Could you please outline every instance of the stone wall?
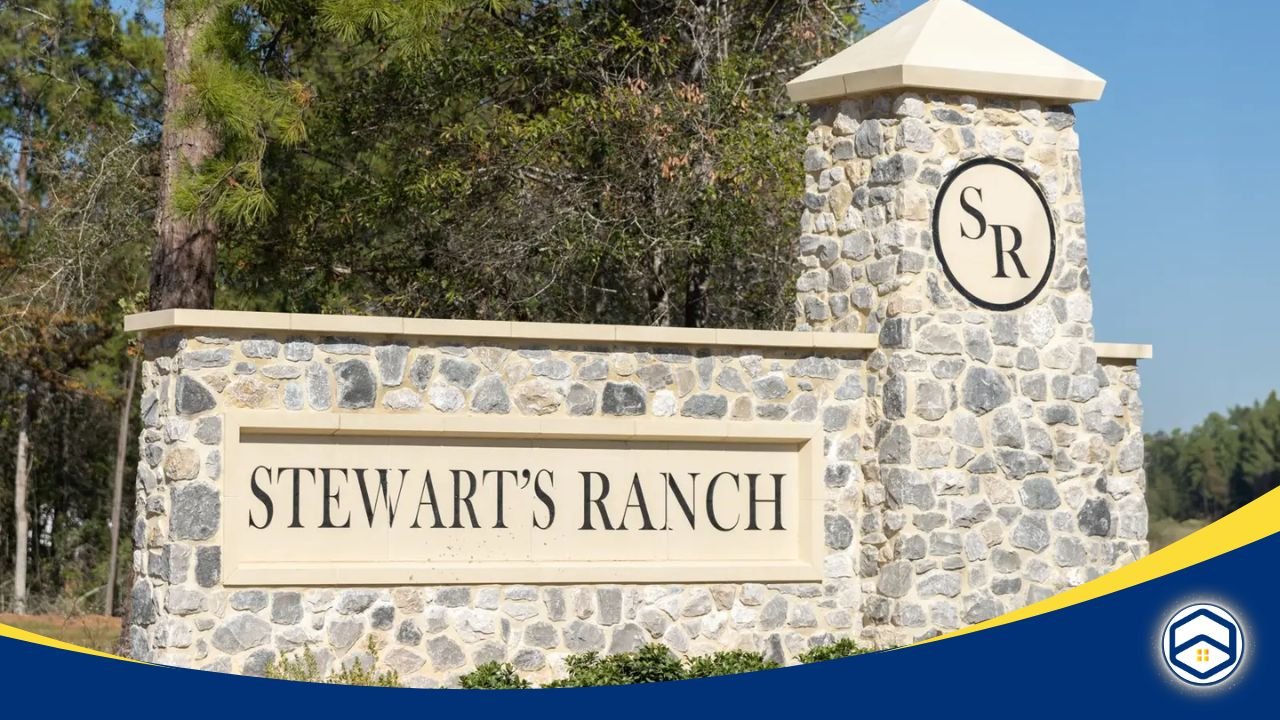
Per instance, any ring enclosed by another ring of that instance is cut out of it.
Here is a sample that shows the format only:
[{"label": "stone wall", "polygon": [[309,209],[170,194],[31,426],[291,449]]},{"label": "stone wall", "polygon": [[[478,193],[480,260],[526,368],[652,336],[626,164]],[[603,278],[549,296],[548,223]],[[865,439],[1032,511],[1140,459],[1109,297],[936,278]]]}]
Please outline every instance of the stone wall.
[{"label": "stone wall", "polygon": [[[723,347],[586,346],[515,341],[453,345],[419,337],[369,336],[334,338],[279,333],[249,334],[199,330],[148,334],[143,378],[141,456],[138,474],[130,645],[132,657],[175,665],[257,675],[278,654],[309,646],[325,667],[361,658],[369,635],[382,646],[381,660],[416,686],[447,684],[479,662],[504,659],[536,679],[556,676],[567,654],[593,650],[613,653],[658,640],[680,653],[700,654],[733,647],[758,650],[781,662],[838,636],[859,636],[862,589],[855,575],[861,461],[871,441],[866,431],[865,352],[810,352]],[[825,581],[809,584],[478,586],[309,588],[291,587],[231,588],[221,586],[220,532],[224,411],[231,408],[270,409],[306,413],[368,413],[575,417],[586,423],[616,415],[766,423],[785,420],[815,423],[826,431]]]},{"label": "stone wall", "polygon": [[[804,161],[806,178],[796,306],[799,330],[879,333],[880,347],[867,361],[868,425],[876,447],[864,460],[858,539],[864,633],[882,644],[900,644],[940,630],[987,619],[1074,586],[1145,554],[1146,515],[1136,368],[1099,363],[1094,341],[1077,134],[1072,109],[1027,101],[907,93],[849,100],[815,108]],[[1054,217],[1058,248],[1049,284],[1033,302],[1017,310],[999,313],[975,307],[949,284],[932,246],[932,209],[943,180],[960,162],[980,156],[999,157],[1023,168],[1042,188]]]},{"label": "stone wall", "polygon": [[[1145,554],[1147,522],[1138,375],[1134,359],[1100,356],[1094,338],[1075,119],[1069,108],[1045,108],[1034,102],[907,94],[845,101],[816,109],[805,158],[806,183],[796,300],[799,332],[770,336],[728,330],[722,342],[716,332],[619,327],[613,341],[592,341],[598,330],[531,325],[507,340],[487,340],[480,331],[396,333],[413,321],[244,314],[217,326],[267,329],[227,331],[176,321],[145,323],[146,340],[130,647],[135,658],[253,675],[279,654],[309,645],[325,667],[359,658],[370,635],[382,645],[382,661],[417,686],[448,684],[479,662],[504,659],[539,680],[556,676],[570,652],[617,652],[659,640],[683,655],[746,647],[785,662],[811,647],[845,635],[877,648],[905,644],[999,615],[1087,581]],[[221,584],[220,528],[224,413],[236,407],[316,414],[560,416],[589,423],[617,415],[744,422],[810,421],[824,434],[825,553],[822,582],[800,584],[524,585],[315,588],[227,588]],[[942,179],[960,163],[976,156],[998,156],[1023,168],[1043,189],[1054,218],[1058,247],[1049,284],[1030,304],[1008,313],[979,309],[949,285],[933,251],[931,213]],[[843,333],[873,333],[865,342],[840,342]],[[327,337],[339,324],[353,336]]]}]

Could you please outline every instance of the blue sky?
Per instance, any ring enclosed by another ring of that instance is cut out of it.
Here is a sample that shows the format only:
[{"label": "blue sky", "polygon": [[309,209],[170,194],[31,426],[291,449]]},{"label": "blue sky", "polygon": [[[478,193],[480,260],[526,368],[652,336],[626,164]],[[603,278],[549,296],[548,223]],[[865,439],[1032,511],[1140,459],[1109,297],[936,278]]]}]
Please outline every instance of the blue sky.
[{"label": "blue sky", "polygon": [[[1280,264],[1280,147],[1273,136],[1280,111],[1280,51],[1276,50],[1275,29],[1280,23],[1280,3],[1246,0],[971,0],[973,5],[1109,81],[1102,100],[1078,105],[1096,334],[1099,341],[1151,343],[1156,357],[1141,366],[1146,431],[1192,427],[1210,412],[1253,402],[1280,386],[1280,322],[1276,320]],[[916,0],[891,0],[871,9],[869,26],[876,27],[919,5]]]}]

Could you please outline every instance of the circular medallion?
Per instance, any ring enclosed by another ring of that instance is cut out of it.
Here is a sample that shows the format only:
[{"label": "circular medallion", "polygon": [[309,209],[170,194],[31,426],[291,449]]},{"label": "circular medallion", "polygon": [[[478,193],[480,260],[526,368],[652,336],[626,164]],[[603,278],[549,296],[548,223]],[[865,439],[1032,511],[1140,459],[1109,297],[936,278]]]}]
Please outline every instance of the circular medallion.
[{"label": "circular medallion", "polygon": [[1018,166],[996,158],[978,158],[961,164],[951,172],[941,186],[934,208],[933,223],[935,252],[949,281],[959,292],[976,305],[991,310],[1012,310],[1029,304],[1046,286],[1053,269],[1056,237],[1052,214],[1043,192],[1033,179]]},{"label": "circular medallion", "polygon": [[1169,670],[1177,677],[1188,684],[1204,686],[1220,683],[1236,671],[1244,657],[1244,635],[1240,623],[1231,612],[1220,606],[1208,603],[1199,603],[1182,609],[1171,617],[1164,629],[1161,640],[1162,653]]}]

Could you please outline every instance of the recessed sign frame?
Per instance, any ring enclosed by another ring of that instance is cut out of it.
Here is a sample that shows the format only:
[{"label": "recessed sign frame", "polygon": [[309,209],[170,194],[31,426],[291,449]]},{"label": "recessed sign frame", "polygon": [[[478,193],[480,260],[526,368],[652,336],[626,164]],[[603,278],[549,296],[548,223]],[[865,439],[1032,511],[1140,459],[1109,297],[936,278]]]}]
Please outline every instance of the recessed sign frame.
[{"label": "recessed sign frame", "polygon": [[[822,580],[824,486],[821,430],[813,423],[771,423],[767,426],[719,421],[410,417],[358,414],[306,415],[265,411],[234,411],[226,414],[221,536],[224,586],[297,586],[539,583],[810,582]],[[394,518],[386,512],[393,502],[399,507]]]},{"label": "recessed sign frame", "polygon": [[935,253],[950,284],[967,299],[978,307],[995,311],[1015,310],[1032,302],[1045,288],[1052,274],[1056,255],[1056,230],[1052,211],[1041,187],[1023,168],[999,158],[979,157],[962,163],[950,172],[940,187],[933,209],[933,233]]}]

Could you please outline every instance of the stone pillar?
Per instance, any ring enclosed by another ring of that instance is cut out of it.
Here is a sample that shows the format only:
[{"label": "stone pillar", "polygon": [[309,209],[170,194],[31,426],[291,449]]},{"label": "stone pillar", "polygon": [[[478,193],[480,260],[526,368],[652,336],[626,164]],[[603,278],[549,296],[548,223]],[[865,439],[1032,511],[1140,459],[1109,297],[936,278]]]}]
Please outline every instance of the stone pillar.
[{"label": "stone pillar", "polygon": [[[905,643],[990,618],[1075,586],[1145,554],[1146,516],[1137,374],[1129,365],[1100,364],[1094,338],[1076,117],[1068,102],[1097,99],[1103,82],[958,0],[934,0],[797,79],[788,86],[794,99],[809,103],[813,120],[804,157],[806,184],[798,257],[797,326],[815,331],[879,333],[880,347],[867,362],[868,418],[875,445],[861,457],[863,484],[858,533],[864,633],[881,646]],[[948,182],[979,159],[1005,175],[971,176],[943,193]],[[1055,68],[1042,76],[1009,76],[1010,68]],[[917,67],[906,59],[930,56],[935,67]],[[936,67],[941,57],[964,71]],[[1001,192],[1025,195],[1016,201],[999,197]]]}]

